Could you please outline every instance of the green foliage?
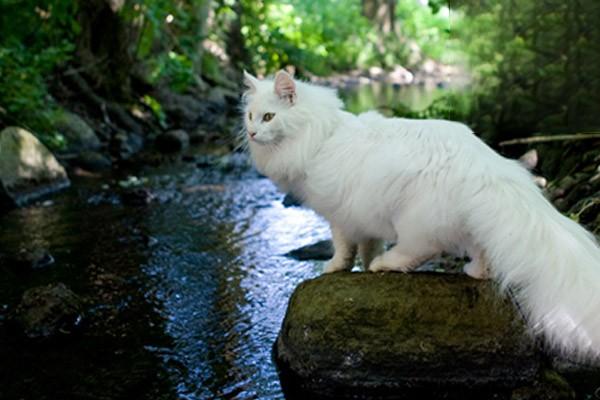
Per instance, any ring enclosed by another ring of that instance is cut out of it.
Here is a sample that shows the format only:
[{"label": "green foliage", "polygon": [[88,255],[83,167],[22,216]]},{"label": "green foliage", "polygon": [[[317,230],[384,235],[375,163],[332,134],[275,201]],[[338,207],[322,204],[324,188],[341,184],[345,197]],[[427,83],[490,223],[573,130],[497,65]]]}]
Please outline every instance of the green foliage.
[{"label": "green foliage", "polygon": [[150,83],[167,82],[174,91],[183,92],[192,87],[196,83],[203,56],[199,45],[206,36],[204,32],[206,13],[210,5],[210,0],[187,0],[175,2],[166,0],[137,0],[128,4],[123,11],[123,16],[130,20],[132,24],[142,24],[136,50],[136,57],[141,60],[146,60],[150,71],[148,78]]},{"label": "green foliage", "polygon": [[[252,51],[252,65],[264,72],[270,72],[289,64],[318,75],[326,75],[334,72],[368,67],[374,65],[392,66],[398,64],[417,64],[423,56],[440,59],[450,40],[447,18],[433,14],[429,8],[423,6],[416,0],[403,0],[397,3],[396,17],[401,27],[399,34],[394,33],[383,35],[361,12],[361,2],[353,0],[296,0],[276,1],[268,0],[250,1],[243,1],[245,11],[242,17],[242,32],[246,40],[246,47]],[[232,7],[224,7],[222,13],[233,13]],[[377,54],[380,46],[385,47],[385,55]],[[419,53],[415,59],[413,52]]]},{"label": "green foliage", "polygon": [[580,0],[569,2],[554,0],[539,1],[515,0],[510,2],[463,0],[461,8],[466,15],[458,31],[466,49],[475,79],[474,107],[471,119],[479,130],[485,132],[486,139],[493,141],[519,136],[524,136],[537,131],[564,133],[597,127],[600,123],[597,111],[600,106],[600,66],[592,60],[600,59],[600,48],[594,44],[600,42],[600,26],[597,22],[600,15],[600,3],[593,0]]},{"label": "green foliage", "polygon": [[[443,1],[429,1],[429,7],[422,6],[420,2],[412,0],[404,0],[398,2],[396,9],[396,17],[399,21],[402,37],[414,41],[421,54],[412,55],[420,58],[412,60],[409,52],[405,57],[406,65],[415,66],[424,56],[443,62],[454,63],[463,56],[462,51],[463,46],[458,40],[453,31],[454,20],[458,21],[462,18],[462,14],[455,10],[449,10]],[[410,50],[407,45],[406,51]]]},{"label": "green foliage", "polygon": [[165,81],[169,82],[171,88],[178,92],[183,92],[195,83],[195,73],[192,62],[186,54],[180,54],[174,51],[170,51],[167,53],[162,53],[158,55],[153,59],[149,61],[151,72],[149,77],[151,83],[156,83],[160,81]]},{"label": "green foliage", "polygon": [[360,15],[360,2],[311,0],[299,0],[277,1],[244,1],[245,11],[242,20],[242,33],[246,41],[247,48],[251,49],[253,65],[260,70],[269,72],[289,64],[297,66],[306,71],[321,75],[328,74],[335,70],[351,69],[369,62],[373,56],[368,40],[372,35],[368,21]]},{"label": "green foliage", "polygon": [[50,147],[60,147],[65,143],[59,132],[54,131],[51,125],[51,121],[60,109],[49,95],[45,77],[51,74],[57,66],[62,65],[69,60],[74,50],[72,39],[79,31],[79,26],[74,17],[75,7],[74,3],[55,0],[43,2],[39,1],[13,0],[0,4],[0,106],[7,112],[3,119],[5,124],[16,124],[24,126],[32,130]]},{"label": "green foliage", "polygon": [[159,123],[163,128],[167,126],[166,121],[166,115],[160,103],[153,97],[149,95],[144,95],[142,98],[142,103],[149,107],[152,111]]},{"label": "green foliage", "polygon": [[[465,120],[491,141],[526,135],[534,131],[561,132],[598,127],[600,100],[600,67],[594,60],[600,59],[600,4],[595,0],[562,1],[558,0],[458,0],[430,0],[424,6],[421,0],[399,0],[393,4],[376,0],[134,0],[125,2],[119,13],[131,33],[130,50],[150,84],[166,84],[178,92],[194,91],[201,87],[200,75],[212,84],[226,84],[225,62],[237,71],[242,67],[262,73],[270,73],[289,64],[295,66],[301,74],[327,75],[335,72],[378,66],[389,67],[400,64],[415,70],[428,58],[452,64],[467,60],[474,80],[471,100],[452,94],[437,100],[427,110],[401,114],[414,117],[440,117]],[[59,146],[61,138],[51,127],[52,114],[61,111],[49,94],[48,81],[68,64],[80,62],[73,56],[77,38],[86,30],[79,26],[78,13],[91,3],[61,0],[2,0],[0,4],[0,124],[20,124],[34,130],[49,143]],[[364,17],[362,5],[387,5],[395,17],[394,28],[383,29],[373,17]],[[144,96],[141,101],[152,109],[159,122],[165,124],[165,116],[156,100]],[[210,43],[210,51],[204,50],[204,41]],[[90,65],[73,65],[85,71]]]}]

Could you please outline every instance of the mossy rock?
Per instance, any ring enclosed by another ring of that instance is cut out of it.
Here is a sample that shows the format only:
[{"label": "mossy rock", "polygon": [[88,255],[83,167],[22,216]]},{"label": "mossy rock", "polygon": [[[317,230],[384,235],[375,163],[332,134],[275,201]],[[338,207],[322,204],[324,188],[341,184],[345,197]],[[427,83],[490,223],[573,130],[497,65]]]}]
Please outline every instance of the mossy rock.
[{"label": "mossy rock", "polygon": [[16,127],[9,127],[0,132],[0,205],[22,206],[43,196],[68,186],[69,182],[65,169],[60,165],[52,153],[32,134],[24,129]]},{"label": "mossy rock", "polygon": [[98,149],[101,144],[99,138],[91,127],[78,115],[67,111],[64,111],[57,114],[52,123],[53,128],[61,133],[65,137],[68,151],[77,151]]},{"label": "mossy rock", "polygon": [[295,291],[290,301],[284,322],[275,347],[275,352],[284,387],[291,398],[374,398],[398,399],[419,398],[510,398],[513,390],[537,384],[541,364],[536,345],[528,333],[523,320],[511,302],[499,295],[497,288],[490,282],[477,281],[462,275],[419,273],[408,274],[336,273],[302,283]]}]

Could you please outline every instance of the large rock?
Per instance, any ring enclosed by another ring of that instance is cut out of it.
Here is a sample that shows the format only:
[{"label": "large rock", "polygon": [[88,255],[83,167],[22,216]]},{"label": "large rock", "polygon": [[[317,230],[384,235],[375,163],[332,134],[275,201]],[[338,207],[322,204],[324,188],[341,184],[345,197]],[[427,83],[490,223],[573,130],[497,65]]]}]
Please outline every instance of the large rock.
[{"label": "large rock", "polygon": [[[410,274],[336,273],[302,283],[295,291],[290,301],[285,319],[275,347],[276,356],[285,390],[294,398],[403,398],[499,398],[533,398],[541,392],[554,396],[537,398],[569,398],[570,391],[563,392],[540,378],[540,363],[535,344],[527,333],[523,320],[509,301],[503,301],[492,283],[477,281],[462,275],[416,273]],[[522,393],[537,393],[528,397]]]},{"label": "large rock", "polygon": [[53,127],[59,131],[66,139],[67,149],[70,151],[91,150],[99,148],[101,144],[99,139],[91,127],[78,115],[67,111],[60,113],[53,122]]},{"label": "large rock", "polygon": [[64,168],[58,162],[51,152],[31,133],[18,127],[9,127],[0,132],[0,204],[21,206],[42,196],[61,189],[67,187],[70,183]]}]

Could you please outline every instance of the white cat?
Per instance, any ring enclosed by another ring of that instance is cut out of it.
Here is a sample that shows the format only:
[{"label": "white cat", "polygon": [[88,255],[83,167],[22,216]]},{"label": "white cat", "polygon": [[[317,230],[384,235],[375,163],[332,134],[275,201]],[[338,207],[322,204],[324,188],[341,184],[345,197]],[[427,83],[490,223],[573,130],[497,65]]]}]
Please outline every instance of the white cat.
[{"label": "white cat", "polygon": [[[259,80],[245,72],[244,119],[250,152],[258,170],[273,180],[282,191],[292,193],[331,223],[335,254],[325,269],[325,273],[352,269],[357,250],[370,271],[409,271],[425,260],[444,251],[459,255],[468,254],[472,261],[465,266],[466,273],[477,278],[494,278],[505,288],[510,286],[522,306],[535,333],[542,333],[551,345],[563,352],[584,359],[597,359],[600,355],[600,249],[594,237],[575,222],[557,212],[534,184],[530,173],[516,161],[503,158],[476,137],[469,128],[459,123],[441,120],[414,120],[384,117],[374,111],[356,116],[343,110],[343,105],[334,90],[296,81],[283,70],[272,80]],[[395,246],[381,254],[381,240],[395,242]]]}]

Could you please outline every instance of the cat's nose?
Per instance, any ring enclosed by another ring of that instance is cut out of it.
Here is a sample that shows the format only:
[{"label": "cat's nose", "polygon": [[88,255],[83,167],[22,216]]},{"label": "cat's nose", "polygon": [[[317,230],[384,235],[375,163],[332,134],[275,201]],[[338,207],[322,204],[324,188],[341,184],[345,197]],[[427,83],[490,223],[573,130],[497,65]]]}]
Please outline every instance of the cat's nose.
[{"label": "cat's nose", "polygon": [[249,131],[248,133],[251,138],[254,138],[256,136],[256,132],[251,132]]}]

